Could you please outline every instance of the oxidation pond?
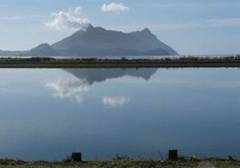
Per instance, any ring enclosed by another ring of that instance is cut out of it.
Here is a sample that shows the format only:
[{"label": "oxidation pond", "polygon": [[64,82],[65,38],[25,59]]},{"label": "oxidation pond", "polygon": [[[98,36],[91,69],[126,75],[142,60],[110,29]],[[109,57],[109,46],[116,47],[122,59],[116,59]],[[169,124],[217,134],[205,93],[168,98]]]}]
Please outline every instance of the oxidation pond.
[{"label": "oxidation pond", "polygon": [[75,151],[82,151],[84,159],[110,159],[117,154],[132,157],[159,158],[164,157],[168,149],[175,148],[180,150],[182,155],[190,155],[223,157],[229,155],[240,155],[240,137],[239,133],[240,127],[240,69],[225,69],[220,69],[64,69],[0,69],[0,158],[15,158],[27,160],[61,160]]}]

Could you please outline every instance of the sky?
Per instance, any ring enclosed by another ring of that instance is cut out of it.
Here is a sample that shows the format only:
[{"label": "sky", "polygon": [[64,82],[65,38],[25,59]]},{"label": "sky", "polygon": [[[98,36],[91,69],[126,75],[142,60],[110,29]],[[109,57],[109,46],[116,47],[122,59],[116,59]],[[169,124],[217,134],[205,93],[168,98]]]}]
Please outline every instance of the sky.
[{"label": "sky", "polygon": [[24,50],[29,49],[43,43],[47,43],[51,44],[68,36],[79,29],[84,29],[87,24],[103,27],[107,29],[118,30],[128,32],[140,30],[147,27],[162,41],[171,46],[181,54],[201,54],[240,54],[240,48],[239,42],[240,38],[240,0],[130,0],[38,0],[0,0],[0,49],[5,50]]}]

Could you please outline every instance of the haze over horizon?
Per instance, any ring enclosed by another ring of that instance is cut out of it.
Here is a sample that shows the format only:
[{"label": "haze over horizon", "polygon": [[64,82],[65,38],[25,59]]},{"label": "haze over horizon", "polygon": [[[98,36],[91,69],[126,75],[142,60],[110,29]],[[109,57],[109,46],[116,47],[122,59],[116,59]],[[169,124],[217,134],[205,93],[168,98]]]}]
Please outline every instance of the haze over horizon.
[{"label": "haze over horizon", "polygon": [[145,28],[149,28],[162,41],[168,44],[181,54],[239,54],[240,50],[238,42],[240,38],[240,11],[239,13],[240,2],[236,0],[203,0],[199,1],[189,0],[182,0],[180,3],[179,0],[134,0],[130,1],[124,0],[115,1],[109,0],[37,0],[33,1],[29,0],[2,0],[0,3],[0,50],[26,50],[43,43],[54,43],[80,29],[84,29],[89,24],[103,27],[107,29],[116,30],[127,32],[136,31]]}]

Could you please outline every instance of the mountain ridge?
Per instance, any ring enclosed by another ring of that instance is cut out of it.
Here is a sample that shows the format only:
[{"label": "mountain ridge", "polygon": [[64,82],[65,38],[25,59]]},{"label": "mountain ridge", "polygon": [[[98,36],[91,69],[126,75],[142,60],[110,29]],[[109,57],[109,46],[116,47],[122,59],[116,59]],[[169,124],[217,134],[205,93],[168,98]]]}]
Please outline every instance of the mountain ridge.
[{"label": "mountain ridge", "polygon": [[8,56],[8,53],[14,53],[18,55],[27,56],[77,56],[81,57],[98,56],[132,56],[155,55],[179,55],[176,51],[169,46],[162,42],[147,28],[140,31],[125,33],[120,31],[108,30],[101,27],[95,27],[90,25],[84,30],[80,30],[65,38],[51,45],[47,43],[40,44],[40,45],[27,51],[20,51],[16,52],[10,51],[0,51],[0,55],[4,54]]}]

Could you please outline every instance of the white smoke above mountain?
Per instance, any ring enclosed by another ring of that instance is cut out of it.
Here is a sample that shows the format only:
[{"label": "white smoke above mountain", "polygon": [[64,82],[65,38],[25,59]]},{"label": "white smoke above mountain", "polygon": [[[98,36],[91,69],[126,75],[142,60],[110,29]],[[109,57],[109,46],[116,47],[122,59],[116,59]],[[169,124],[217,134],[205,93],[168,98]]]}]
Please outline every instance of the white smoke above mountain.
[{"label": "white smoke above mountain", "polygon": [[59,30],[77,29],[81,29],[84,30],[89,26],[90,22],[88,18],[82,15],[82,9],[81,7],[77,7],[74,9],[70,9],[66,11],[60,11],[52,14],[51,19],[47,22],[44,24],[49,28]]}]

